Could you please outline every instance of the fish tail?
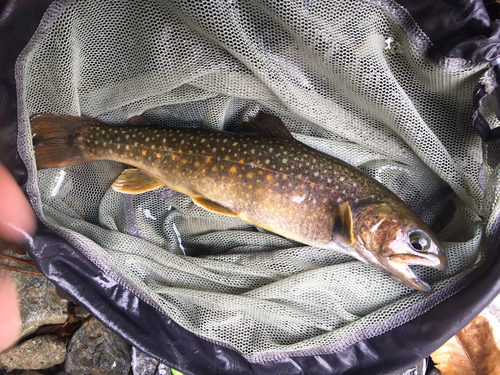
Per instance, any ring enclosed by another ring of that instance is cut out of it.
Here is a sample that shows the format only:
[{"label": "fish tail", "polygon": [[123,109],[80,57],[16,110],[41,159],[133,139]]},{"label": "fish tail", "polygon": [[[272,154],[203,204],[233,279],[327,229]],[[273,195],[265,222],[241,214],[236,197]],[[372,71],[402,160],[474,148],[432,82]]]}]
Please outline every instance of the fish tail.
[{"label": "fish tail", "polygon": [[36,114],[30,118],[36,162],[38,168],[47,168],[62,167],[81,162],[89,161],[90,159],[84,156],[81,149],[77,144],[76,139],[84,123],[87,119],[81,117],[67,116],[51,114]]}]

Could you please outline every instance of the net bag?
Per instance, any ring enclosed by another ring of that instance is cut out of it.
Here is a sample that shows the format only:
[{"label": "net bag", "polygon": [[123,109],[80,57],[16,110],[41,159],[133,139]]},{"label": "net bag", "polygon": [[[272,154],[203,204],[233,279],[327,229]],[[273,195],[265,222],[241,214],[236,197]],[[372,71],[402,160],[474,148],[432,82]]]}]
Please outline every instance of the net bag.
[{"label": "net bag", "polygon": [[[490,21],[482,3],[445,5],[435,1],[412,5],[394,1],[192,1],[60,1],[27,9],[12,1],[2,22],[12,28],[20,17],[32,19],[34,24],[21,32],[26,41],[2,36],[3,46],[16,45],[15,92],[17,112],[5,107],[5,134],[17,135],[17,153],[4,158],[23,185],[39,220],[39,232],[27,242],[28,251],[46,276],[90,310],[92,314],[137,347],[170,366],[188,374],[290,374],[381,373],[407,366],[425,357],[460,329],[499,292],[495,275],[500,266],[496,251],[498,246],[499,190],[498,103],[497,24]],[[239,131],[244,121],[262,111],[278,116],[297,140],[359,168],[395,192],[434,229],[444,246],[449,264],[445,271],[415,266],[414,272],[433,287],[429,293],[410,290],[379,270],[342,254],[293,242],[237,219],[202,210],[187,197],[163,188],[137,195],[123,195],[109,188],[126,166],[113,161],[97,161],[37,171],[28,117],[39,112],[89,117],[117,127],[135,115],[142,115],[162,126]],[[435,20],[447,20],[446,25],[430,20],[424,9],[435,8]],[[4,85],[13,91],[13,81]]]}]

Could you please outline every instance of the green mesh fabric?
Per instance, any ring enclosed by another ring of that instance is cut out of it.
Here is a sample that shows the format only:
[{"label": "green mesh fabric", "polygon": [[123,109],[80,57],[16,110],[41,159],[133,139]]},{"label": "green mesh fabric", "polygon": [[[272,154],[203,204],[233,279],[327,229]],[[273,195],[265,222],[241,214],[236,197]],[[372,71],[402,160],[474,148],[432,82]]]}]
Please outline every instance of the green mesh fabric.
[{"label": "green mesh fabric", "polygon": [[[371,337],[417,316],[460,289],[462,280],[483,258],[484,231],[500,213],[500,171],[483,165],[483,146],[471,123],[473,90],[489,67],[458,59],[426,60],[424,53],[431,43],[400,6],[391,2],[339,0],[327,2],[280,1],[83,1],[55,1],[17,63],[20,117],[19,150],[29,169],[28,193],[40,219],[100,267],[120,280],[187,330],[207,339],[235,348],[253,362],[291,355],[333,352],[360,339]],[[130,116],[142,114],[160,125],[237,131],[243,122],[261,110],[279,116],[297,139],[321,151],[351,163],[383,183],[423,216],[442,240],[450,262],[446,272],[415,266],[416,273],[434,287],[430,293],[416,292],[402,286],[377,269],[349,257],[289,241],[234,218],[213,214],[194,205],[189,197],[180,196],[165,188],[134,196],[117,193],[109,187],[125,166],[111,161],[90,162],[60,169],[36,170],[28,118],[35,113],[54,113],[92,117],[113,125],[123,124]],[[492,117],[492,106],[486,102],[482,115]],[[481,172],[485,178],[485,192],[478,183]]]}]

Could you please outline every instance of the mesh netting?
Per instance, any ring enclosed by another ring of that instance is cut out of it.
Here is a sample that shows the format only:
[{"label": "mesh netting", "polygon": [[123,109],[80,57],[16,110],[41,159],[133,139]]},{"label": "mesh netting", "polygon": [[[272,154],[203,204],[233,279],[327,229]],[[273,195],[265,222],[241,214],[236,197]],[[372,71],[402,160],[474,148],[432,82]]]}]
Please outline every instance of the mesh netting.
[{"label": "mesh netting", "polygon": [[[102,268],[116,269],[131,286],[151,299],[162,311],[190,332],[234,348],[254,362],[291,354],[332,352],[359,339],[379,334],[418,315],[458,289],[454,285],[481,260],[480,246],[486,222],[480,218],[486,212],[490,221],[498,215],[498,172],[487,171],[487,209],[483,208],[483,192],[477,180],[482,167],[482,144],[471,125],[472,91],[487,67],[456,59],[443,59],[437,64],[425,60],[423,51],[430,43],[402,9],[390,2],[350,1],[313,2],[285,1],[234,2],[118,1],[55,1],[20,59],[17,72],[21,113],[19,147],[28,167],[30,177],[29,192],[39,218]],[[297,139],[321,151],[356,165],[392,190],[424,217],[442,240],[450,262],[446,272],[417,266],[414,271],[434,288],[431,293],[415,292],[401,285],[379,270],[344,255],[295,243],[230,217],[213,214],[194,205],[190,199],[163,188],[134,196],[119,194],[109,187],[125,166],[111,161],[90,162],[60,169],[36,170],[28,118],[37,112],[88,116],[118,126],[134,115],[142,114],[161,125],[238,131],[242,122],[262,110],[279,116]]]}]

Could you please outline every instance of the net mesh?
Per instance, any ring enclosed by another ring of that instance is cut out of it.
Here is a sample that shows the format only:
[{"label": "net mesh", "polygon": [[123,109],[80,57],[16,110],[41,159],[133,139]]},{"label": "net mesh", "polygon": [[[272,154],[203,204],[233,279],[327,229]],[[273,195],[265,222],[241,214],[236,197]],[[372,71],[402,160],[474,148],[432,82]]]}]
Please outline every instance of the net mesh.
[{"label": "net mesh", "polygon": [[[488,67],[456,59],[443,59],[437,64],[425,59],[423,51],[430,43],[402,9],[391,2],[342,0],[326,2],[281,1],[115,1],[55,1],[18,63],[17,74],[21,112],[19,146],[30,173],[29,193],[39,218],[100,266],[110,264],[128,283],[155,302],[161,310],[190,332],[236,349],[252,361],[267,360],[281,356],[334,351],[357,340],[372,336],[412,318],[440,301],[448,290],[480,261],[484,228],[498,216],[498,171],[487,170],[486,209],[478,177],[483,167],[482,142],[471,127],[472,91]],[[109,187],[125,166],[111,161],[90,162],[63,168],[36,171],[28,118],[35,113],[54,113],[92,117],[113,125],[123,124],[130,116],[142,114],[160,125],[237,131],[244,120],[262,110],[279,116],[298,140],[360,168],[393,190],[428,222],[442,240],[450,262],[446,272],[417,266],[415,272],[434,287],[432,293],[413,292],[377,269],[349,257],[287,240],[231,217],[214,214],[195,206],[190,199],[164,188],[134,196],[119,194]]]}]

